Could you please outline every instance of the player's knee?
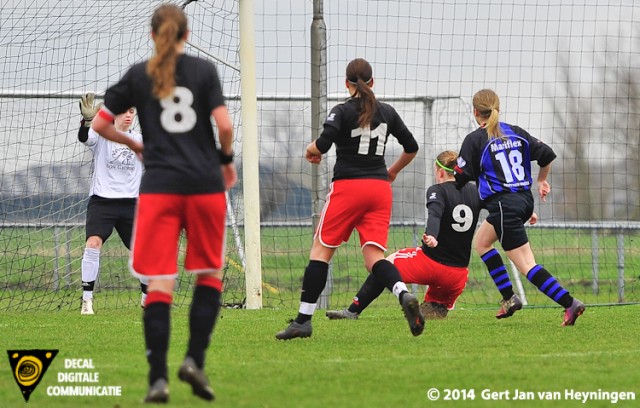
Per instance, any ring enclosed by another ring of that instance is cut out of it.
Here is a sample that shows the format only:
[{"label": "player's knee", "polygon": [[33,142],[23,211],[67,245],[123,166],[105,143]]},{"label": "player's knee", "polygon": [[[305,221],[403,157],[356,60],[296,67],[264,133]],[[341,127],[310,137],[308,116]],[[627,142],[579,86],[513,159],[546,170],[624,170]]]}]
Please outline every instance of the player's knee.
[{"label": "player's knee", "polygon": [[475,249],[478,255],[481,256],[483,255],[492,249],[494,247],[491,245],[487,245],[486,243],[480,242],[476,242],[475,245]]},{"label": "player's knee", "polygon": [[92,236],[87,239],[86,244],[86,248],[99,249],[101,249],[103,242],[101,238],[97,236]]}]

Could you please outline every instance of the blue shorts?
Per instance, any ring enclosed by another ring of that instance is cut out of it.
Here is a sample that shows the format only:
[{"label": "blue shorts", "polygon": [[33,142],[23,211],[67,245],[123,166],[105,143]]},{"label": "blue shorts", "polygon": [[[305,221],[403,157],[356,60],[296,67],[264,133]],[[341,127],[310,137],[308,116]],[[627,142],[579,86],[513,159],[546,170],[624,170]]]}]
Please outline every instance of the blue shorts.
[{"label": "blue shorts", "polygon": [[489,213],[486,219],[495,229],[498,239],[505,251],[516,249],[527,243],[528,239],[524,225],[532,216],[534,205],[534,200],[531,191],[525,191],[523,192],[498,194],[485,200],[485,206]]}]

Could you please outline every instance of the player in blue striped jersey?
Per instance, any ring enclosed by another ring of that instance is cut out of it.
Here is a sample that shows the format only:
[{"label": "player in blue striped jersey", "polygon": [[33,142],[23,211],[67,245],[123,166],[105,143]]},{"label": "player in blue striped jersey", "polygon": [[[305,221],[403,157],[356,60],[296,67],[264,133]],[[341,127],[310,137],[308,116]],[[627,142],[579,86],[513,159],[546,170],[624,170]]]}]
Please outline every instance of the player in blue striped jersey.
[{"label": "player in blue striped jersey", "polygon": [[540,198],[544,203],[550,190],[547,178],[556,155],[550,147],[517,126],[499,122],[499,98],[493,90],[483,89],[473,96],[473,113],[480,127],[466,136],[462,144],[456,168],[456,182],[459,189],[472,179],[476,181],[480,196],[490,214],[479,227],[475,237],[476,250],[486,265],[493,280],[503,296],[500,309],[497,315],[498,319],[509,317],[522,308],[522,303],[513,290],[504,262],[493,244],[499,240],[509,258],[516,266],[540,291],[565,308],[563,326],[573,325],[575,321],[585,310],[584,304],[570,295],[545,268],[537,264],[529,243],[524,224],[533,214],[534,200],[531,192],[532,180],[531,161],[537,161],[540,168],[537,180],[537,187]]}]

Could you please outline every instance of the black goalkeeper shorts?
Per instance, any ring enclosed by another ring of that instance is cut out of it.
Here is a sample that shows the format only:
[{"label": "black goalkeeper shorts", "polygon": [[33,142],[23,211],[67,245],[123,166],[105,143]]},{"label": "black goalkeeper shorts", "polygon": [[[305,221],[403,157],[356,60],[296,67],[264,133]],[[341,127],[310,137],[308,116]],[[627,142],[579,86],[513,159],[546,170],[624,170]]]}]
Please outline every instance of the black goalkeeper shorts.
[{"label": "black goalkeeper shorts", "polygon": [[110,236],[115,228],[125,246],[130,249],[133,226],[137,199],[133,198],[105,198],[94,195],[90,197],[87,209],[86,222],[86,239],[92,236],[99,236],[105,243]]}]

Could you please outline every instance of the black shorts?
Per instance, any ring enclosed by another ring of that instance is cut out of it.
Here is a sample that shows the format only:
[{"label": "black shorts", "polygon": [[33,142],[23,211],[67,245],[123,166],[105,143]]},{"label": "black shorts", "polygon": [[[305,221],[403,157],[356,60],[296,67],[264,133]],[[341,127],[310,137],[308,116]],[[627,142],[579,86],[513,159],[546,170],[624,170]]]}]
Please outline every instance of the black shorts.
[{"label": "black shorts", "polygon": [[486,219],[494,228],[501,244],[505,251],[513,250],[527,243],[528,239],[524,225],[532,216],[534,205],[534,200],[531,191],[514,193],[506,193],[493,196],[484,201],[489,214]]},{"label": "black shorts", "polygon": [[137,199],[133,198],[125,198],[119,199],[105,198],[94,195],[90,197],[87,209],[86,222],[86,239],[92,236],[99,236],[105,243],[115,228],[125,246],[130,249],[131,239]]}]

